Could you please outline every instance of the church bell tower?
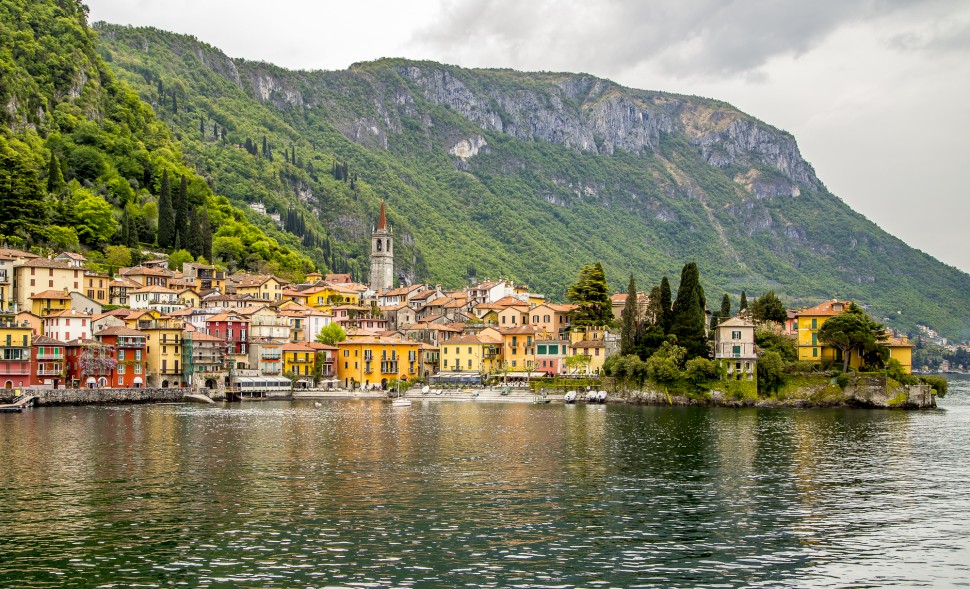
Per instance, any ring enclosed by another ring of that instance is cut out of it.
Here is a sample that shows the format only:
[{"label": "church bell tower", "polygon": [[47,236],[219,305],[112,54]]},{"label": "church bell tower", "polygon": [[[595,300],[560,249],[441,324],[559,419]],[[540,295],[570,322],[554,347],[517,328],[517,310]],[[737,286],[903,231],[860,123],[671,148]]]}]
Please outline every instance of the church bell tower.
[{"label": "church bell tower", "polygon": [[382,202],[377,226],[372,235],[372,243],[370,257],[370,288],[376,292],[391,289],[393,285],[393,232],[387,224],[384,200]]}]

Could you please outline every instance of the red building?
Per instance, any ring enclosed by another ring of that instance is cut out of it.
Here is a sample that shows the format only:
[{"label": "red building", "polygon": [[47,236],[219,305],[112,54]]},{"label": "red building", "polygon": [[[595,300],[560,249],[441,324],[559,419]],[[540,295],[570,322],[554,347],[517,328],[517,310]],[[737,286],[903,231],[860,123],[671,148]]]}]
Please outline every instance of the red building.
[{"label": "red building", "polygon": [[210,335],[217,337],[227,344],[226,352],[230,355],[246,355],[248,351],[247,347],[249,335],[249,320],[241,315],[232,312],[216,314],[206,319],[206,332]]},{"label": "red building", "polygon": [[35,336],[32,343],[32,385],[39,385],[47,387],[56,388],[65,384],[66,359],[65,344],[58,340],[45,336]]},{"label": "red building", "polygon": [[105,329],[97,333],[95,337],[105,347],[110,349],[114,360],[114,370],[109,379],[109,386],[119,388],[143,388],[147,372],[147,336],[141,332],[125,327],[118,326]]},{"label": "red building", "polygon": [[113,347],[107,346],[96,340],[78,338],[65,343],[65,383],[72,388],[106,388],[111,386],[110,380],[114,374],[117,363]]}]

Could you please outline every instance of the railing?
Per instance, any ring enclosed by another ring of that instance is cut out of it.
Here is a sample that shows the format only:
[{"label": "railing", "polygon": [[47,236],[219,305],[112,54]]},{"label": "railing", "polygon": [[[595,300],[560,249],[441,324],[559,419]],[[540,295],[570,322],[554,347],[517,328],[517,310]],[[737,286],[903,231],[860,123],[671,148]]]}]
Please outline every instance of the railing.
[{"label": "railing", "polygon": [[40,376],[58,376],[63,373],[63,369],[46,369],[40,368],[42,369],[38,369],[36,374]]},{"label": "railing", "polygon": [[59,353],[54,354],[43,352],[38,352],[37,357],[38,360],[61,360],[65,356]]}]

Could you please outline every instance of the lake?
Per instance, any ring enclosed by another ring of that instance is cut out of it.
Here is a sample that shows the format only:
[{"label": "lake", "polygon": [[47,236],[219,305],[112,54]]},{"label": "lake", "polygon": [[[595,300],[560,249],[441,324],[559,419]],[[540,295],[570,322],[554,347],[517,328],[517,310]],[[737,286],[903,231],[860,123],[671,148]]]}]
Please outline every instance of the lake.
[{"label": "lake", "polygon": [[20,414],[0,414],[0,587],[532,587],[931,587],[968,586],[970,564],[970,379],[952,378],[950,392],[938,411],[914,412],[835,409],[756,409],[460,403],[416,400],[410,409],[379,401],[267,402],[231,406],[169,405],[39,408]]}]

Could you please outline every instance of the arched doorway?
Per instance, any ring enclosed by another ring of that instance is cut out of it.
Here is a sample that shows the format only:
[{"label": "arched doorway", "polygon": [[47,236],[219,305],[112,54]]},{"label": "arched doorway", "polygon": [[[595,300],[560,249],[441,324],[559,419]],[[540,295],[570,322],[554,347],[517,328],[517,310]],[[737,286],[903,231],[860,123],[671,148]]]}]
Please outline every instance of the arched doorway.
[{"label": "arched doorway", "polygon": [[382,379],[380,384],[381,388],[382,389],[386,390],[387,388],[388,383],[388,379],[384,378],[385,379]]},{"label": "arched doorway", "polygon": [[7,380],[4,385],[4,388],[7,390],[12,390],[13,386],[13,385],[12,381],[8,380]]},{"label": "arched doorway", "polygon": [[169,382],[168,380],[164,380],[162,383],[162,388],[168,388],[169,386]]},{"label": "arched doorway", "polygon": [[106,377],[100,377],[98,380],[98,386],[99,388],[103,388],[107,387],[108,382]]},{"label": "arched doorway", "polygon": [[210,378],[205,380],[205,388],[210,389],[215,389],[217,385],[216,379],[212,378]]}]

